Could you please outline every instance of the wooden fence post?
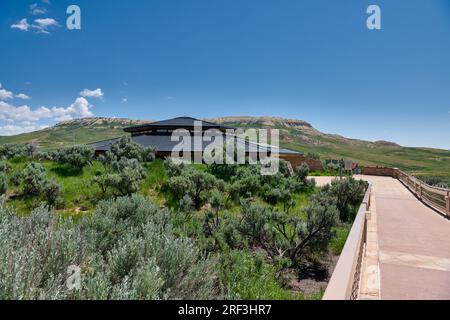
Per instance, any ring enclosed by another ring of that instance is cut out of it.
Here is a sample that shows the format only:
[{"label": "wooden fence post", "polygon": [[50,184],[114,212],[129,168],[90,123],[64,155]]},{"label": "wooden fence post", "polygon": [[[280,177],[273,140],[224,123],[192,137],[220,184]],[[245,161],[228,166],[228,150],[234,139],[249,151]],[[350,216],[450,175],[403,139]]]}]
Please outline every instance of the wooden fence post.
[{"label": "wooden fence post", "polygon": [[447,194],[446,201],[447,215],[450,216],[450,191],[448,191]]}]

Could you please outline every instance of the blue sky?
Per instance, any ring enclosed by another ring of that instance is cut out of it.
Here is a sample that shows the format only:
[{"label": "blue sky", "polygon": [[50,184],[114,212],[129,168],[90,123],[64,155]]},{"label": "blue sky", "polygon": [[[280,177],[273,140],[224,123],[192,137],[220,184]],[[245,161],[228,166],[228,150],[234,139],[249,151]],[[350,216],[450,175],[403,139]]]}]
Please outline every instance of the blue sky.
[{"label": "blue sky", "polygon": [[[334,0],[194,0],[190,1],[176,0],[70,0],[0,0],[0,7],[0,101],[0,135],[10,134],[37,129],[61,120],[92,115],[152,119],[161,119],[182,115],[205,117],[236,115],[267,115],[302,119],[310,122],[321,131],[370,140],[385,139],[409,146],[424,146],[450,149],[450,2],[446,0],[398,0],[394,1]],[[366,9],[371,4],[380,5],[382,12],[382,30],[372,32],[366,28]],[[81,7],[82,30],[69,31],[66,27],[66,9],[71,3]]]}]

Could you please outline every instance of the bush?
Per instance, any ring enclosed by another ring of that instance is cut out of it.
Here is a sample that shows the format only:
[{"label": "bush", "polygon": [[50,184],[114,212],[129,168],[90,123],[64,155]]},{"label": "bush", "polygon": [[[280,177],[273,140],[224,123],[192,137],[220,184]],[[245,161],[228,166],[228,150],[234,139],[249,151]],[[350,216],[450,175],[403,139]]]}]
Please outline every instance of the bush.
[{"label": "bush", "polygon": [[242,218],[236,226],[237,230],[245,237],[250,245],[262,248],[272,259],[279,260],[283,265],[285,260],[290,261],[289,267],[298,267],[306,260],[311,258],[316,254],[326,250],[333,235],[332,229],[338,224],[338,209],[333,205],[329,206],[325,206],[316,201],[311,201],[309,205],[305,209],[306,219],[302,219],[296,216],[285,213],[271,212],[265,208],[251,204],[242,204]]},{"label": "bush", "polygon": [[130,195],[138,191],[140,184],[146,177],[146,171],[138,161],[137,159],[132,159],[122,158],[121,160],[112,162],[113,173],[104,173],[93,178],[92,181],[100,187],[103,195],[105,195],[108,189],[113,189],[117,191],[119,195],[125,196]]},{"label": "bush", "polygon": [[61,191],[61,188],[57,182],[53,180],[46,180],[46,181],[43,187],[43,193],[49,205],[55,205]]},{"label": "bush", "polygon": [[180,161],[178,162],[171,158],[166,158],[164,161],[164,167],[167,173],[168,177],[173,177],[181,175],[181,173],[185,170],[186,166],[183,162]]},{"label": "bush", "polygon": [[62,149],[56,152],[53,157],[54,161],[58,162],[62,164],[66,164],[70,166],[74,169],[79,171],[83,169],[86,165],[91,165],[94,157],[94,149],[90,147],[81,145],[79,146],[75,146]]},{"label": "bush", "polygon": [[247,252],[234,250],[221,256],[221,262],[220,275],[223,282],[227,284],[227,299],[259,300],[272,299],[291,299],[296,298],[287,290],[283,289],[277,279],[276,269],[267,263],[261,255],[254,257]]},{"label": "bush", "polygon": [[352,222],[354,219],[363,198],[368,187],[368,182],[361,180],[356,180],[351,177],[340,180],[333,180],[330,185],[326,185],[316,197],[322,199],[319,201],[324,201],[333,202],[339,210],[339,214],[341,222]]},{"label": "bush", "polygon": [[0,161],[0,173],[6,173],[6,172],[8,168],[8,167],[6,163],[7,162]]},{"label": "bush", "polygon": [[25,145],[17,144],[5,144],[0,146],[0,159],[10,159],[18,157],[31,157],[33,156],[37,149],[35,145],[33,144],[23,144]]},{"label": "bush", "polygon": [[130,159],[124,158],[114,164],[114,168],[116,171],[119,178],[120,179],[112,180],[116,182],[114,186],[119,192],[122,195],[129,195],[138,191],[140,183],[144,180],[146,176],[146,172],[137,159]]},{"label": "bush", "polygon": [[208,166],[208,172],[209,172],[215,176],[216,178],[221,179],[225,181],[230,181],[232,177],[236,175],[237,170],[239,166],[235,164],[218,164],[214,163]]},{"label": "bush", "polygon": [[131,137],[127,136],[121,138],[111,145],[111,153],[117,161],[123,158],[130,159],[136,159],[141,162],[151,161],[155,159],[155,149],[150,147],[145,148],[139,144],[133,141]]},{"label": "bush", "polygon": [[232,178],[231,184],[228,191],[229,195],[232,200],[237,201],[242,198],[248,198],[253,197],[259,194],[261,190],[261,177],[256,166],[243,166],[238,168],[236,176]]},{"label": "bush", "polygon": [[311,152],[308,152],[307,154],[307,158],[318,160],[320,160],[321,156],[320,158],[320,154]]},{"label": "bush", "polygon": [[13,184],[18,185],[22,185],[22,195],[27,197],[30,196],[37,196],[35,197],[43,196],[49,205],[54,205],[60,194],[61,188],[56,181],[48,179],[46,175],[44,167],[38,163],[30,162],[25,168],[22,172],[18,175],[13,176]]},{"label": "bush", "polygon": [[[221,298],[222,289],[218,277],[218,266],[216,260],[203,257],[191,240],[187,238],[175,236],[167,217],[167,213],[158,209],[142,197],[134,196],[101,202],[93,215],[83,217],[76,225],[72,220],[62,219],[44,207],[34,210],[30,216],[19,217],[0,203],[0,285],[0,299],[204,299]],[[79,266],[81,273],[80,289],[71,289],[66,285],[69,266]]]},{"label": "bush", "polygon": [[295,176],[301,183],[306,184],[307,182],[307,178],[309,174],[310,170],[308,165],[306,163],[302,163],[302,165],[295,168]]},{"label": "bush", "polygon": [[180,175],[171,177],[168,182],[168,188],[177,199],[180,199],[186,195],[190,196],[195,206],[198,209],[204,204],[208,197],[209,191],[214,188],[224,189],[223,181],[217,179],[211,174],[207,172],[197,170],[192,167],[188,167],[182,171]]},{"label": "bush", "polygon": [[32,196],[37,196],[42,194],[45,188],[45,184],[47,180],[44,167],[40,163],[31,162],[26,166],[21,175],[22,182],[23,188],[22,194]]},{"label": "bush", "polygon": [[67,225],[45,207],[36,208],[28,217],[19,217],[0,204],[0,257],[0,299],[53,299],[70,298],[70,293],[66,286],[66,273],[69,265],[82,265],[82,261],[88,259],[87,252],[90,246],[88,238],[83,236],[77,227]]},{"label": "bush", "polygon": [[6,173],[0,172],[0,196],[6,193],[7,189],[7,178],[5,174]]}]

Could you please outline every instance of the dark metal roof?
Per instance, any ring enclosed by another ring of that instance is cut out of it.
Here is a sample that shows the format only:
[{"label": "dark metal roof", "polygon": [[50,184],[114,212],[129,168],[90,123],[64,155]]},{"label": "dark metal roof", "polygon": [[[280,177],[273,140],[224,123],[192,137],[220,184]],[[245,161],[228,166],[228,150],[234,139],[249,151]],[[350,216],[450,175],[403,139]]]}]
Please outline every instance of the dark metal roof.
[{"label": "dark metal roof", "polygon": [[[133,141],[145,147],[152,147],[156,148],[157,152],[172,152],[175,146],[179,144],[181,140],[172,141],[172,140],[170,135],[140,135],[131,137]],[[260,143],[250,142],[238,137],[235,137],[236,143],[239,147],[244,148],[248,152],[258,151],[261,152],[269,152],[283,154],[302,154],[304,153],[296,151],[280,148],[274,146],[261,144]],[[90,144],[97,151],[109,151],[113,143],[121,138],[106,140]],[[191,145],[186,147],[183,151],[188,152],[201,152],[214,141],[214,137],[211,141],[202,141],[202,145],[200,146],[195,145],[193,139]]]},{"label": "dark metal roof", "polygon": [[232,128],[227,127],[217,124],[205,121],[190,117],[178,117],[176,118],[159,121],[146,124],[129,127],[124,129],[125,132],[137,132],[155,129],[164,128],[175,129],[190,128],[194,128],[195,121],[201,122],[202,128],[206,130],[215,128],[221,130],[230,129]]}]

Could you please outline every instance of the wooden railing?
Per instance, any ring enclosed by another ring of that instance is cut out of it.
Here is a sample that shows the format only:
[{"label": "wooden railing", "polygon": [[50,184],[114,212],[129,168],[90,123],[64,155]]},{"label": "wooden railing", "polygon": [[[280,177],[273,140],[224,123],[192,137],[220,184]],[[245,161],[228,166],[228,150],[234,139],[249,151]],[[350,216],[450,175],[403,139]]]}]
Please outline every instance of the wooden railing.
[{"label": "wooden railing", "polygon": [[442,188],[431,186],[416,178],[396,168],[394,172],[394,177],[400,181],[412,192],[421,200],[428,205],[438,211],[444,215],[450,216],[450,190]]},{"label": "wooden railing", "polygon": [[361,277],[361,272],[366,243],[367,227],[367,221],[366,214],[369,210],[371,201],[371,186],[369,186],[362,203],[359,209],[352,227],[338,261],[324,295],[323,300],[354,300],[358,299]]},{"label": "wooden railing", "polygon": [[406,173],[399,169],[395,168],[373,167],[368,167],[363,169],[363,174],[372,175],[391,176],[398,179],[400,181],[414,194],[422,201],[440,213],[446,216],[450,216],[450,190],[448,189],[431,186],[417,178]]}]

